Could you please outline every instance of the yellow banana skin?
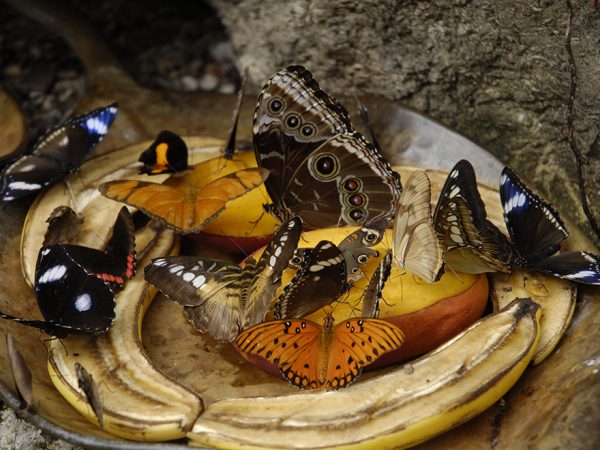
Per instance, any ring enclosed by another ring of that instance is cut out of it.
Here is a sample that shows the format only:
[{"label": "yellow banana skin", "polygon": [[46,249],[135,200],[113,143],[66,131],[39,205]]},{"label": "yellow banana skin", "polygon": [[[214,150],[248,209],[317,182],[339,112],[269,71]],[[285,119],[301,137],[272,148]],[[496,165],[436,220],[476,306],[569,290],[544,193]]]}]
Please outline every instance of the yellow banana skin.
[{"label": "yellow banana skin", "polygon": [[188,435],[191,445],[205,445],[228,449],[305,448],[372,449],[410,447],[444,432],[474,417],[492,405],[516,382],[531,360],[539,340],[539,305],[528,299],[518,299],[498,313],[485,317],[439,348],[402,369],[359,383],[341,391],[274,397],[260,397],[218,401],[208,406]]},{"label": "yellow banana skin", "polygon": [[[75,363],[82,365],[93,377],[98,387],[103,405],[103,427],[106,431],[125,438],[143,441],[165,441],[183,437],[203,409],[201,398],[155,369],[145,355],[141,343],[141,327],[143,316],[156,292],[149,284],[143,281],[143,271],[138,271],[138,275],[127,282],[124,290],[117,296],[116,317],[109,332],[102,336],[70,336],[61,341],[55,340],[50,342],[48,367],[53,383],[69,403],[92,422],[98,424],[97,419],[83,392],[79,387]],[[144,256],[139,260],[142,268],[151,258],[173,253],[176,249],[176,238],[171,231],[159,231],[148,226],[136,235],[136,249]]]},{"label": "yellow banana skin", "polygon": [[500,310],[516,298],[523,297],[530,297],[541,306],[542,314],[540,322],[540,342],[532,360],[533,364],[537,365],[547,358],[555,348],[571,323],[576,305],[577,291],[575,283],[552,276],[531,272],[521,269],[516,269],[510,274],[495,273],[490,275],[491,285],[490,291],[495,311]]}]

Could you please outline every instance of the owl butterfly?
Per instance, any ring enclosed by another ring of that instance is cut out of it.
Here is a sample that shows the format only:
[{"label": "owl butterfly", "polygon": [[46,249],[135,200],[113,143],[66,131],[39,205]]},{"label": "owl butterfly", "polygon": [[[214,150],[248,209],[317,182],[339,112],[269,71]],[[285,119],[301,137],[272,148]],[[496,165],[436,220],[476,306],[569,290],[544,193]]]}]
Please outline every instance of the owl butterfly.
[{"label": "owl butterfly", "polygon": [[166,173],[173,173],[186,170],[188,169],[188,149],[186,144],[180,136],[168,130],[162,130],[159,134],[151,146],[140,155],[139,160],[143,165],[139,172],[149,175],[156,175]]},{"label": "owl butterfly", "polygon": [[54,183],[69,173],[76,171],[84,160],[101,141],[107,133],[117,113],[117,104],[113,103],[107,106],[73,118],[57,128],[52,129],[39,139],[31,152],[22,156],[8,166],[0,175],[0,198],[5,201],[11,201],[31,194]]},{"label": "owl butterfly", "polygon": [[264,358],[277,366],[285,378],[292,384],[302,389],[316,389],[323,388],[330,390],[346,387],[360,375],[364,366],[371,363],[387,352],[397,349],[404,342],[404,335],[400,329],[387,321],[365,318],[352,318],[335,325],[332,315],[326,315],[323,326],[304,319],[279,320],[261,323],[242,332],[235,340],[235,344],[242,352]]},{"label": "owl butterfly", "polygon": [[438,280],[443,273],[443,251],[432,225],[431,220],[431,195],[429,178],[424,171],[415,171],[407,182],[398,203],[393,235],[393,251],[394,259],[400,267],[409,272],[417,275],[428,283],[432,283]]},{"label": "owl butterfly", "polygon": [[254,116],[253,129],[253,140],[258,166],[268,170],[270,175],[265,184],[273,204],[265,207],[281,220],[294,215],[301,216],[307,228],[323,228],[344,224],[356,226],[394,216],[396,203],[401,191],[399,175],[393,171],[381,153],[354,130],[346,110],[331,97],[319,88],[311,73],[302,66],[291,66],[278,72],[267,81],[259,96]]},{"label": "owl butterfly", "polygon": [[434,214],[434,227],[445,251],[445,260],[446,264],[461,272],[470,273],[499,272],[509,272],[512,255],[512,250],[508,241],[502,232],[488,220],[486,210],[477,188],[475,172],[469,161],[461,160],[451,170],[442,189]]},{"label": "owl butterfly", "polygon": [[302,318],[330,304],[348,290],[350,286],[347,282],[346,266],[343,254],[337,246],[329,241],[320,241],[303,261],[301,266],[290,282],[284,289],[277,300],[274,311],[275,319]]},{"label": "owl butterfly", "polygon": [[388,250],[372,276],[368,286],[365,290],[363,296],[361,317],[377,318],[379,314],[379,307],[382,296],[383,289],[391,273],[392,256],[392,252]]},{"label": "owl butterfly", "polygon": [[[378,256],[379,252],[371,248],[376,245],[383,239],[387,225],[387,221],[379,221],[352,232],[341,241],[338,247],[342,253],[346,265],[347,283],[352,284],[362,278],[364,274],[361,268],[368,260],[369,258]],[[309,248],[298,248],[295,252],[293,257],[290,261],[290,267],[297,269],[301,266],[303,261],[313,250]]]},{"label": "owl butterfly", "polygon": [[536,194],[509,168],[505,167],[502,173],[500,181],[500,195],[505,221],[513,246],[513,264],[520,267],[524,267],[580,283],[600,285],[600,256],[580,251],[572,251],[556,254],[560,247],[561,243],[569,234],[558,213],[551,205]]},{"label": "owl butterfly", "polygon": [[170,299],[184,306],[184,314],[199,332],[209,332],[215,339],[224,342],[231,342],[241,330],[262,321],[281,283],[281,275],[293,253],[300,237],[302,223],[299,218],[293,218],[279,229],[258,261],[248,257],[244,267],[217,260],[201,259],[189,256],[169,257],[155,259],[145,269],[145,278]]},{"label": "owl butterfly", "polygon": [[42,247],[38,256],[35,275],[35,293],[39,308],[45,320],[29,320],[19,318],[0,312],[0,317],[18,322],[38,329],[49,335],[61,338],[69,334],[102,334],[108,330],[115,316],[114,309],[115,303],[114,292],[122,287],[126,280],[135,274],[135,245],[132,219],[126,208],[122,208],[116,220],[112,235],[105,252],[95,249],[76,245],[56,244]]}]

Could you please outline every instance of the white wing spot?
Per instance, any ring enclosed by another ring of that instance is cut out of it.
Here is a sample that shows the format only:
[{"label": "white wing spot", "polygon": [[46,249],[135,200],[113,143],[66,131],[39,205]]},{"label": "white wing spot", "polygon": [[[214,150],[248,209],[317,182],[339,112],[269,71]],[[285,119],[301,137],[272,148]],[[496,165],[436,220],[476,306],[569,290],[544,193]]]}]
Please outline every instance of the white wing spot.
[{"label": "white wing spot", "polygon": [[180,265],[175,265],[169,269],[169,272],[174,273],[175,273],[183,269],[184,267]]},{"label": "white wing spot", "polygon": [[80,312],[84,312],[90,310],[92,305],[92,303],[90,295],[86,293],[83,294],[78,296],[74,304],[75,308]]},{"label": "white wing spot", "polygon": [[205,284],[206,278],[205,276],[201,275],[197,277],[196,277],[192,283],[192,284],[195,288],[199,288],[203,286]]},{"label": "white wing spot", "polygon": [[195,278],[196,276],[194,273],[190,272],[186,272],[182,277],[184,281],[189,282]]},{"label": "white wing spot", "polygon": [[67,267],[64,265],[58,265],[52,267],[45,272],[39,278],[37,282],[41,284],[54,282],[61,279],[65,275],[67,271]]}]

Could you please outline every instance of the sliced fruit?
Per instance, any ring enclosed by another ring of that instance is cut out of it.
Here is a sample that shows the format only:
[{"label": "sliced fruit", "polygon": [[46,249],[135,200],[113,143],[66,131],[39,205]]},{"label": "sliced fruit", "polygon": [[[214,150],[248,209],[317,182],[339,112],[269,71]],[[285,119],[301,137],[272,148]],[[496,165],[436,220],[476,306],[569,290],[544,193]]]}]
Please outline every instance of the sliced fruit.
[{"label": "sliced fruit", "polygon": [[[134,279],[128,281],[124,290],[117,296],[116,317],[109,332],[102,336],[70,336],[60,341],[56,340],[50,341],[48,367],[52,381],[61,394],[82,414],[95,424],[99,422],[79,383],[76,365],[83,367],[93,378],[97,386],[103,406],[103,429],[124,438],[145,441],[160,441],[182,438],[203,409],[202,400],[194,393],[158,371],[147,358],[141,345],[141,326],[144,314],[156,292],[149,284],[143,281],[143,270],[140,270]],[[174,253],[177,248],[177,237],[170,231],[162,231],[151,224],[136,234],[136,250],[140,256],[139,265],[143,268],[152,258]]]},{"label": "sliced fruit", "polygon": [[566,331],[572,319],[576,303],[576,288],[574,283],[554,277],[518,269],[509,274],[496,273],[491,275],[491,295],[495,311],[500,310],[516,298],[527,296],[539,303],[542,310],[540,343],[533,358],[533,364],[537,365],[550,355]]},{"label": "sliced fruit", "polygon": [[355,449],[406,448],[442,433],[466,421],[485,410],[500,398],[517,380],[530,362],[539,340],[538,323],[540,312],[538,305],[529,299],[518,299],[498,313],[485,317],[426,356],[392,372],[351,386],[344,390],[333,392],[301,393],[289,396],[242,398],[217,401],[207,406],[188,435],[192,445],[206,445],[229,449],[272,448],[284,449],[299,448],[334,448]]}]

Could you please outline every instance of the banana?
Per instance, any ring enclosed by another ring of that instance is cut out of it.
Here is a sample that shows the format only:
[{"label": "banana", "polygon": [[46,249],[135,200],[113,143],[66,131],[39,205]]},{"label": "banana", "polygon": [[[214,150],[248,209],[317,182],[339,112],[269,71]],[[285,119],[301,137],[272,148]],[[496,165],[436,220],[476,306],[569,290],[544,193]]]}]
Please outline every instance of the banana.
[{"label": "banana", "polygon": [[539,304],[542,310],[542,317],[540,323],[540,342],[533,358],[533,365],[541,363],[554,349],[567,329],[572,319],[576,303],[576,289],[575,284],[569,281],[541,274],[533,273],[521,269],[515,270],[510,274],[495,273],[490,275],[491,285],[491,296],[495,311],[500,310],[516,298],[523,297],[530,297]]},{"label": "banana", "polygon": [[188,435],[191,445],[205,445],[228,449],[275,448],[323,448],[356,449],[405,448],[424,441],[464,422],[485,410],[500,398],[518,379],[529,363],[538,345],[540,308],[531,299],[518,299],[499,312],[482,319],[434,351],[405,367],[336,392],[303,393],[287,396],[244,398],[221,400],[208,405]]},{"label": "banana", "polygon": [[[90,336],[72,335],[60,341],[54,340],[50,342],[48,368],[53,383],[66,400],[90,421],[99,422],[80,385],[75,364],[84,368],[93,378],[98,388],[103,406],[103,427],[106,431],[125,438],[146,441],[158,441],[169,440],[183,437],[203,408],[201,398],[155,369],[144,353],[141,342],[141,327],[143,316],[156,292],[149,284],[143,281],[143,271],[139,271],[135,277],[127,282],[124,290],[117,295],[116,317],[109,332],[102,336]],[[142,256],[139,261],[142,268],[152,258],[173,253],[177,248],[175,235],[170,231],[159,231],[151,225],[136,234],[136,250]]]}]

